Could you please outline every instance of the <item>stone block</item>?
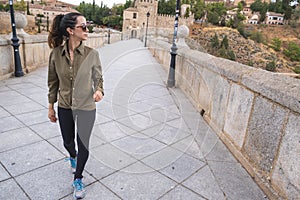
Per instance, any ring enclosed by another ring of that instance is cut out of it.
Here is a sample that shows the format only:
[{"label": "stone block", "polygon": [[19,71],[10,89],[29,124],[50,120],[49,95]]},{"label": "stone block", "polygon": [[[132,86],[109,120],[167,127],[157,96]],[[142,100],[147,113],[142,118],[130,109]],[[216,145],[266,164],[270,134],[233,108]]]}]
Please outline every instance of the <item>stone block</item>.
[{"label": "stone block", "polygon": [[250,162],[255,164],[253,166],[267,173],[271,171],[273,164],[278,148],[280,141],[282,130],[287,113],[285,109],[260,96],[255,99],[254,108],[249,122],[248,131],[245,144],[243,150],[249,158]]},{"label": "stone block", "polygon": [[0,75],[4,75],[10,72],[12,72],[13,68],[12,69],[13,63],[13,52],[12,48],[10,44],[5,45],[7,46],[0,46]]},{"label": "stone block", "polygon": [[203,78],[200,83],[199,99],[198,102],[200,107],[205,110],[206,113],[210,113],[211,111],[211,104],[214,87],[215,86],[217,82],[217,78],[216,74],[206,69],[203,69],[202,74],[202,78]]},{"label": "stone block", "polygon": [[230,87],[228,80],[224,79],[220,76],[217,76],[212,95],[211,110],[211,118],[213,122],[217,129],[218,130],[223,130],[225,118],[225,114],[227,105],[228,98]]},{"label": "stone block", "polygon": [[248,90],[236,84],[232,84],[228,100],[228,106],[226,112],[224,131],[228,134],[236,145],[241,149],[244,141],[245,135],[246,133],[252,105],[253,104],[254,94]]},{"label": "stone block", "polygon": [[272,183],[278,188],[280,188],[281,192],[285,195],[287,199],[300,199],[300,161],[299,157],[300,153],[300,115],[290,114],[288,122],[285,129],[284,134],[279,152],[278,160],[277,160],[272,178]]},{"label": "stone block", "polygon": [[252,90],[282,105],[287,107],[292,110],[300,113],[300,94],[299,90],[300,86],[300,80],[290,77],[278,74],[273,73],[263,70],[258,69],[250,74],[245,74],[242,79],[241,83]]}]

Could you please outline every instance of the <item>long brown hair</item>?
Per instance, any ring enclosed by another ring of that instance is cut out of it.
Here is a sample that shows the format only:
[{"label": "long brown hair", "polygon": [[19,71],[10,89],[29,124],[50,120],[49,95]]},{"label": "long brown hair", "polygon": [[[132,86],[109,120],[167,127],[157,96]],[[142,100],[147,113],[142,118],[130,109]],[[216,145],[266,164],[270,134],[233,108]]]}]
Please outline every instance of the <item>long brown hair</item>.
[{"label": "long brown hair", "polygon": [[76,24],[77,24],[77,17],[82,16],[84,16],[81,14],[76,12],[72,12],[65,15],[61,14],[54,17],[53,21],[48,37],[48,44],[50,48],[54,48],[59,46],[62,45],[62,44],[64,40],[65,39],[69,37],[69,33],[67,32],[67,28],[69,28],[74,29]]}]

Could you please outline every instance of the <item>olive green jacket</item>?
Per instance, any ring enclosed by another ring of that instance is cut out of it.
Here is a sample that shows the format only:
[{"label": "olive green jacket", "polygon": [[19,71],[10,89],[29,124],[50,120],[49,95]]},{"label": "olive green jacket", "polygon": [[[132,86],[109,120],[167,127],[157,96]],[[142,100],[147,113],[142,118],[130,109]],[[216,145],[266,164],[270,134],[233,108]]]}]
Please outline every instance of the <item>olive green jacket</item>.
[{"label": "olive green jacket", "polygon": [[74,52],[74,58],[72,63],[69,56],[67,44],[68,44],[67,40],[64,45],[54,48],[50,54],[49,60],[48,77],[48,86],[49,90],[48,97],[48,102],[52,104],[58,101],[58,106],[67,109],[92,110],[96,108],[93,97],[94,91],[98,90],[103,93],[103,82],[101,65],[98,51],[83,45],[83,42]]}]

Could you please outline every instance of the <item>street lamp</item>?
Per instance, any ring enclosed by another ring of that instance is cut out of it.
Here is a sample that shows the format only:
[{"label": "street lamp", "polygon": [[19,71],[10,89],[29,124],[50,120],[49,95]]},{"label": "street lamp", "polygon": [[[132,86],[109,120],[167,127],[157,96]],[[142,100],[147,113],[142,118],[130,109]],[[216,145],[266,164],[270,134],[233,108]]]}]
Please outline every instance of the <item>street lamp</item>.
[{"label": "street lamp", "polygon": [[142,25],[142,32],[141,41],[144,41],[144,35],[145,29],[144,31],[145,26],[145,22],[143,22]]},{"label": "street lamp", "polygon": [[16,77],[20,77],[24,75],[21,64],[19,50],[19,39],[17,38],[16,29],[14,13],[13,2],[13,0],[9,0],[10,10],[11,17],[11,21],[13,36],[11,40],[13,42],[12,45],[14,49],[14,55],[15,71],[15,75]]},{"label": "street lamp", "polygon": [[111,11],[109,11],[108,22],[108,44],[110,44],[110,19]]},{"label": "street lamp", "polygon": [[146,29],[145,40],[144,47],[148,46],[147,45],[147,38],[148,26],[148,22],[150,15],[149,10],[146,15],[147,17]]},{"label": "street lamp", "polygon": [[176,5],[176,13],[175,17],[174,30],[173,41],[170,54],[171,54],[171,58],[170,65],[169,74],[167,83],[167,87],[171,87],[175,86],[175,64],[176,60],[177,50],[178,49],[176,45],[177,32],[178,28],[178,18],[179,14],[180,0],[177,0]]}]

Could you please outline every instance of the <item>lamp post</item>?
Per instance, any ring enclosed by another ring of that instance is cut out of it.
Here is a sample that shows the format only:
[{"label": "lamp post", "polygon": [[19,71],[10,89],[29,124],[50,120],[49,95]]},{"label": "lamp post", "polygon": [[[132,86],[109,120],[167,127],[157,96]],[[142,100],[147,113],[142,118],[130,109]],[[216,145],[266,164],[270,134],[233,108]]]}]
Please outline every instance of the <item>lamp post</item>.
[{"label": "lamp post", "polygon": [[14,57],[15,71],[15,75],[16,77],[20,77],[24,75],[21,64],[19,50],[19,39],[17,38],[16,29],[14,13],[13,2],[13,0],[9,0],[10,10],[11,17],[11,21],[13,36],[11,40],[13,42],[12,45],[14,49]]},{"label": "lamp post", "polygon": [[108,22],[108,44],[110,44],[110,19],[111,11],[109,11]]},{"label": "lamp post", "polygon": [[148,26],[148,22],[150,15],[149,10],[146,15],[147,16],[146,29],[145,40],[144,47],[148,46],[147,45],[147,38]]},{"label": "lamp post", "polygon": [[110,44],[110,27],[108,23],[108,44]]},{"label": "lamp post", "polygon": [[177,0],[176,5],[176,12],[174,26],[174,30],[173,41],[170,54],[171,54],[171,58],[170,65],[169,74],[167,83],[167,87],[171,87],[175,86],[175,67],[176,61],[177,49],[178,49],[176,45],[176,41],[178,28],[178,18],[179,14],[180,0]]},{"label": "lamp post", "polygon": [[142,25],[142,32],[141,41],[144,42],[144,36],[145,32],[144,34],[145,30],[144,27],[145,29],[145,22],[143,22]]}]

